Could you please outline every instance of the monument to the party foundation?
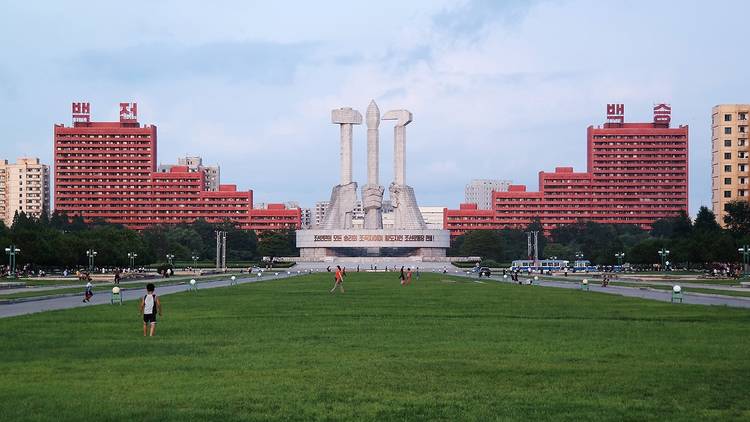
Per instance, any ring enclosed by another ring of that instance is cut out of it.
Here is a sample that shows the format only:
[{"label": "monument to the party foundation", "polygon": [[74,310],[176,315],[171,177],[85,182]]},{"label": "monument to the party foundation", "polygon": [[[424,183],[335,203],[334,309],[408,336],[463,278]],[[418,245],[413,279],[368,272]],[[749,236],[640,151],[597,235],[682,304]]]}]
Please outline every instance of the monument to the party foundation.
[{"label": "monument to the party foundation", "polygon": [[413,188],[406,184],[406,127],[413,119],[412,113],[404,109],[388,111],[382,116],[382,120],[394,120],[394,179],[388,189],[394,214],[394,228],[383,229],[382,206],[385,189],[379,183],[379,126],[381,118],[377,104],[371,100],[366,113],[365,120],[367,127],[367,182],[362,189],[362,202],[365,213],[363,229],[353,229],[352,220],[357,198],[357,183],[352,180],[352,146],[354,125],[362,124],[362,116],[359,111],[346,107],[332,111],[332,123],[340,125],[341,176],[339,184],[333,187],[330,202],[320,229],[297,231],[296,240],[301,260],[323,260],[329,257],[353,257],[376,256],[411,257],[425,259],[445,257],[450,242],[448,230],[427,229],[418,207]]}]

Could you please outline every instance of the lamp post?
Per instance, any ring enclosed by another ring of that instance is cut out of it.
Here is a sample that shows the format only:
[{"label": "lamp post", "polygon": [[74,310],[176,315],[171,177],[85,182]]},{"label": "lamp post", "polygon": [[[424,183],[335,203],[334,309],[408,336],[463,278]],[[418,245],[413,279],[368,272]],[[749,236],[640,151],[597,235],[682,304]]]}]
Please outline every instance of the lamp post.
[{"label": "lamp post", "polygon": [[94,265],[94,259],[96,255],[97,257],[98,252],[93,249],[89,249],[86,253],[89,263],[89,271],[93,273]]},{"label": "lamp post", "polygon": [[624,252],[618,252],[620,253],[616,253],[613,255],[617,258],[618,262],[618,265],[622,266],[622,261],[623,261],[625,254]]},{"label": "lamp post", "polygon": [[172,266],[174,255],[172,254],[167,254],[166,257],[169,265]]},{"label": "lamp post", "polygon": [[9,276],[16,277],[16,256],[20,251],[20,249],[16,248],[15,245],[11,245],[11,246],[5,249],[6,254],[8,254],[9,258]]},{"label": "lamp post", "polygon": [[670,251],[663,247],[662,249],[658,251],[659,256],[660,254],[661,259],[662,271],[666,271],[666,260],[670,252]]},{"label": "lamp post", "polygon": [[738,249],[738,252],[742,254],[743,258],[743,272],[746,276],[750,274],[750,270],[749,266],[750,262],[750,245],[745,244],[743,247]]},{"label": "lamp post", "polygon": [[193,267],[194,271],[197,266],[197,262],[199,258],[199,256],[195,254],[194,253],[191,257],[193,261]]},{"label": "lamp post", "polygon": [[128,256],[130,263],[130,269],[132,270],[134,267],[134,261],[137,256],[138,256],[137,254],[133,252],[129,252],[127,256]]}]

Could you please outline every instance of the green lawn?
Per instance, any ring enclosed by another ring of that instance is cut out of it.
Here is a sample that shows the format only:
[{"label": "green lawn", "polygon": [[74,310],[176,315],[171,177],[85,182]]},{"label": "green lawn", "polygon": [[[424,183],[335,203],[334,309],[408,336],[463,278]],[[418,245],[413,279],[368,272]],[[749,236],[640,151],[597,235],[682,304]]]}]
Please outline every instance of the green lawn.
[{"label": "green lawn", "polygon": [[121,420],[125,421],[252,420],[430,420],[461,421],[509,420],[591,421],[694,420],[749,420],[750,362],[750,310],[670,304],[581,291],[468,280],[425,273],[416,285],[400,288],[395,274],[349,273],[346,294],[330,295],[331,274],[317,274],[290,279],[163,296],[165,316],[160,319],[157,338],[143,338],[135,302],[50,312],[0,320],[0,420]]}]

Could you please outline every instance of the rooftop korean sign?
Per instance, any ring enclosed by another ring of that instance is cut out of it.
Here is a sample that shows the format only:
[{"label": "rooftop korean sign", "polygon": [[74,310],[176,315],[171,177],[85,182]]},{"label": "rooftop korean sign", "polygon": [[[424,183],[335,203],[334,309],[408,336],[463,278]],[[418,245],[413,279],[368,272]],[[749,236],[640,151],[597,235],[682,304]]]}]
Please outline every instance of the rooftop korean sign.
[{"label": "rooftop korean sign", "polygon": [[120,109],[120,123],[133,123],[137,122],[137,103],[119,103]]},{"label": "rooftop korean sign", "polygon": [[617,123],[621,124],[624,123],[624,104],[607,104],[607,123]]},{"label": "rooftop korean sign", "polygon": [[89,123],[90,121],[90,103],[86,102],[73,102],[72,105],[72,118],[74,123],[78,122],[82,122]]},{"label": "rooftop korean sign", "polygon": [[653,120],[654,124],[663,125],[669,127],[671,120],[671,106],[667,104],[656,104],[653,109]]}]

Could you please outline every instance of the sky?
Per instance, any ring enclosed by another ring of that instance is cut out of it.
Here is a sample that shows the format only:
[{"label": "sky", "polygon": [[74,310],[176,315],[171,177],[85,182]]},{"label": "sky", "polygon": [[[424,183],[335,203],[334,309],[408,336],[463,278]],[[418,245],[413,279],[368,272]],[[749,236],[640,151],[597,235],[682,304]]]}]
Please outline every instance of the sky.
[{"label": "sky", "polygon": [[[418,1],[191,1],[65,2],[0,0],[0,159],[35,155],[52,164],[54,123],[71,125],[71,102],[90,101],[93,121],[117,121],[120,102],[138,102],[139,122],[158,126],[158,161],[167,165],[186,155],[201,155],[207,164],[220,164],[222,183],[237,184],[240,190],[254,189],[255,202],[298,202],[305,207],[326,199],[339,179],[339,127],[330,122],[330,110],[348,105],[363,112],[372,98],[382,110],[408,108],[415,118],[407,128],[407,183],[414,188],[420,205],[457,208],[464,198],[464,185],[474,178],[507,179],[536,191],[539,173],[563,165],[586,171],[586,127],[604,123],[606,103],[624,103],[626,122],[651,121],[653,104],[671,103],[673,124],[690,126],[690,212],[711,203],[710,107],[720,103],[749,103],[750,56],[747,52],[747,3],[739,1],[464,1],[442,0]],[[387,187],[393,177],[393,124],[384,121],[380,127],[380,183]],[[354,130],[354,175],[361,187],[366,181],[366,126]]]}]

